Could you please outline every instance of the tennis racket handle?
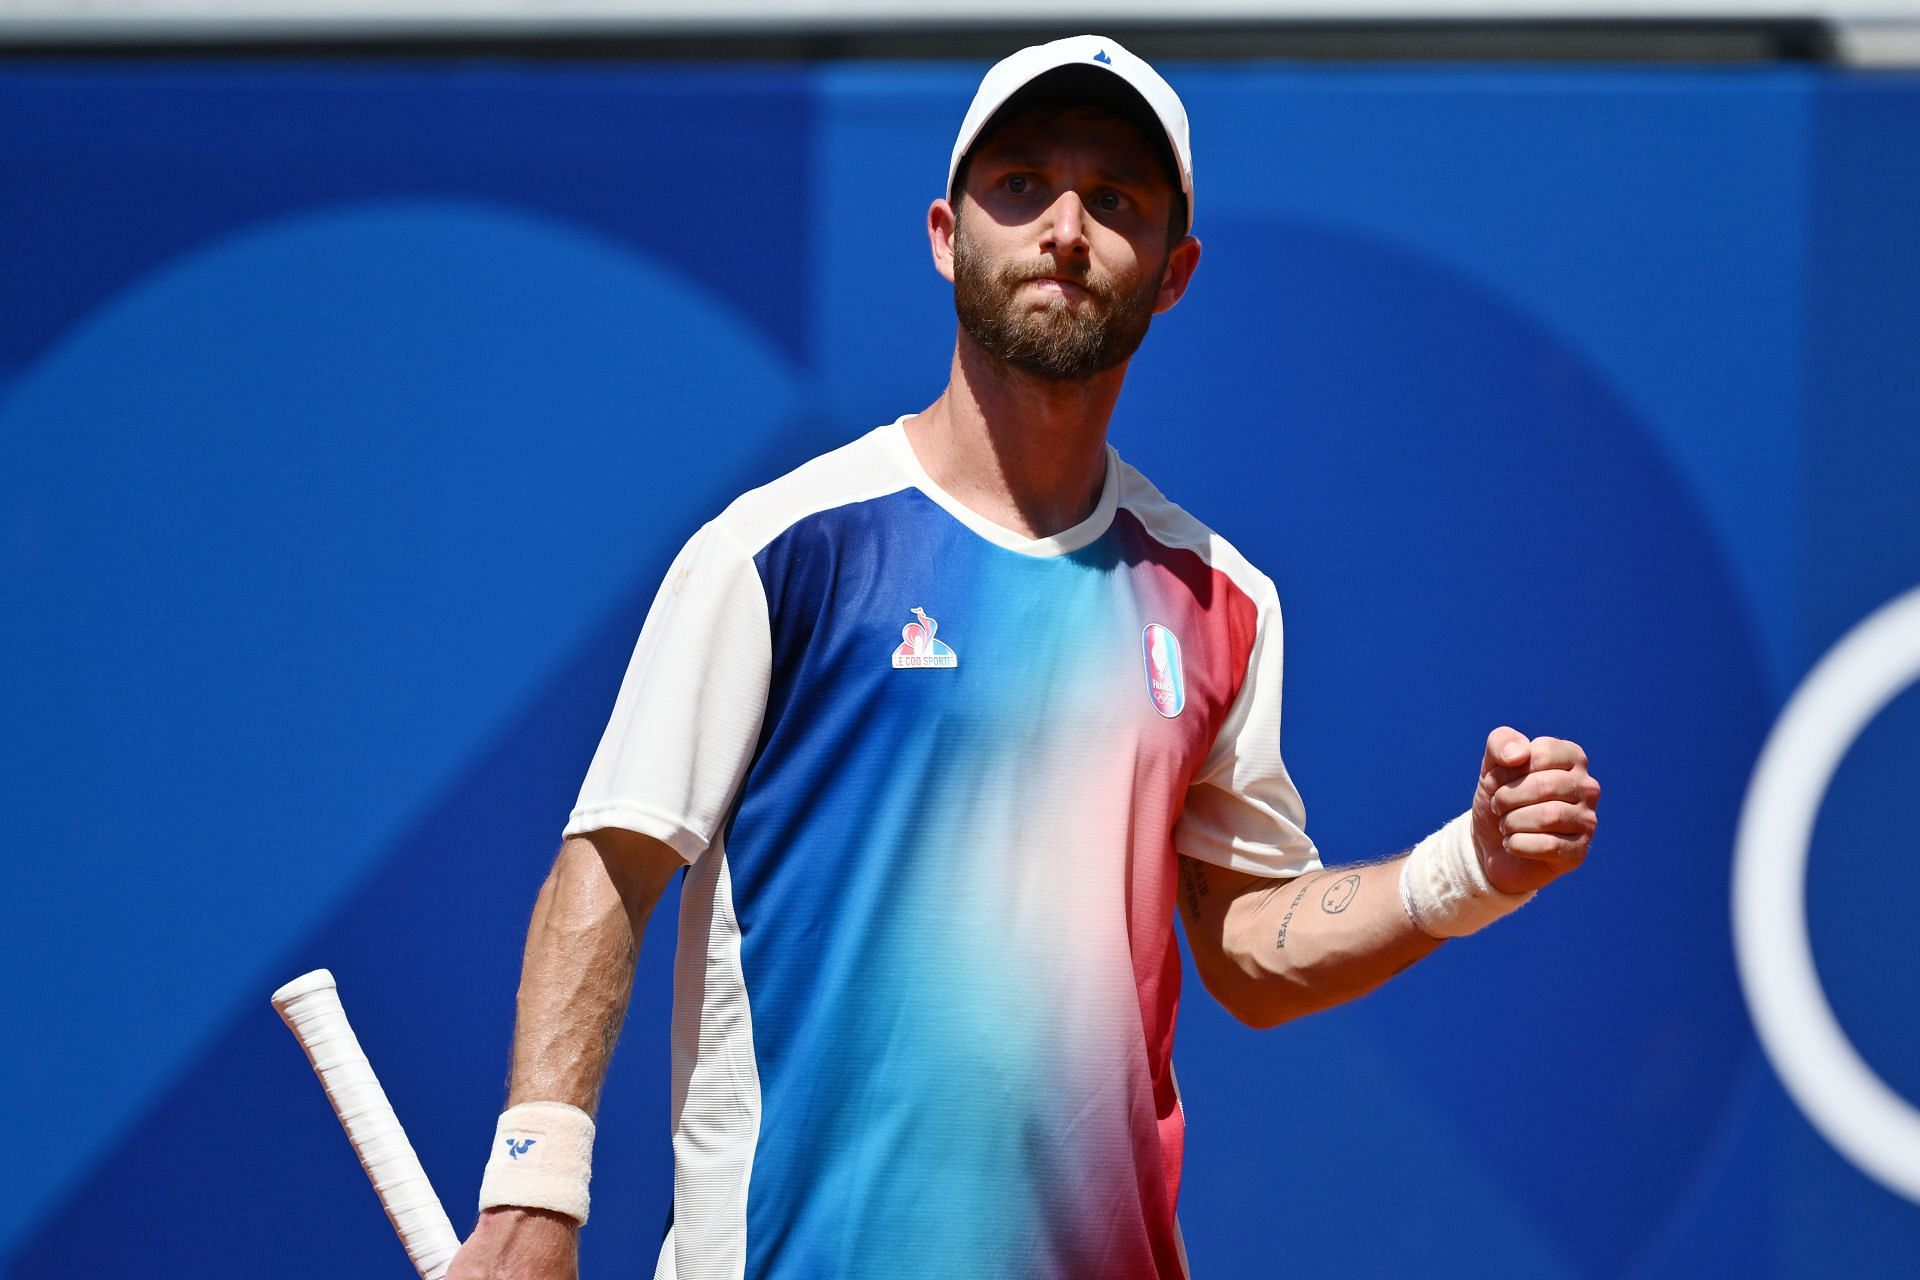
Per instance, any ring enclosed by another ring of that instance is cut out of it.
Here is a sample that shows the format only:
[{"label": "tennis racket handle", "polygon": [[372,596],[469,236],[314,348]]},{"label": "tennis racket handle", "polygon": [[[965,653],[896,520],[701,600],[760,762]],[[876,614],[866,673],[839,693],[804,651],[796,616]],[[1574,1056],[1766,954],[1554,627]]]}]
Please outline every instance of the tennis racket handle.
[{"label": "tennis racket handle", "polygon": [[330,971],[321,968],[295,979],[272,994],[272,1004],[304,1049],[403,1246],[423,1280],[443,1280],[460,1242],[346,1017]]}]

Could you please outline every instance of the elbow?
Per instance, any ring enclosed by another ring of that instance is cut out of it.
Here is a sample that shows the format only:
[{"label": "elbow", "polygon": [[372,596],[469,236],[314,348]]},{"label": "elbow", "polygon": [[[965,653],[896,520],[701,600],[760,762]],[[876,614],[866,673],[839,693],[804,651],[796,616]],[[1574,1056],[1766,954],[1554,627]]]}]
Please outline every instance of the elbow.
[{"label": "elbow", "polygon": [[1195,965],[1209,995],[1240,1023],[1255,1030],[1267,1030],[1322,1008],[1327,1002],[1316,1001],[1308,976],[1292,969],[1268,967],[1253,963],[1251,957],[1219,957],[1216,963]]},{"label": "elbow", "polygon": [[1387,974],[1375,976],[1358,969],[1339,953],[1296,955],[1282,952],[1258,956],[1238,950],[1216,955],[1210,964],[1196,966],[1210,995],[1237,1020],[1250,1028],[1262,1030],[1358,999],[1380,986]]},{"label": "elbow", "polygon": [[1242,1025],[1257,1031],[1270,1030],[1311,1010],[1296,1007],[1266,998],[1266,1000],[1244,1000],[1228,1007],[1229,1011]]},{"label": "elbow", "polygon": [[1226,998],[1217,993],[1215,997],[1239,1023],[1253,1030],[1268,1030],[1318,1010],[1325,1005],[1310,999],[1307,994],[1292,986],[1271,982],[1247,985]]}]

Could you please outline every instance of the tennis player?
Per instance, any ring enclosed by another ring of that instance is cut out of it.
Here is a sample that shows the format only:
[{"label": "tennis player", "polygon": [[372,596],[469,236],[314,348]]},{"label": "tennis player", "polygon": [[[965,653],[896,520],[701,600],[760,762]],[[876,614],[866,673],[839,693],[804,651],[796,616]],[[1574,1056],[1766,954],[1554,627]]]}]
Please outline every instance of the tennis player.
[{"label": "tennis player", "polygon": [[1106,443],[1109,417],[1150,320],[1179,302],[1200,260],[1186,113],[1166,81],[1116,42],[1089,34],[1019,51],[987,72],[952,149],[948,192],[926,216],[933,266],[953,285],[958,326],[948,385],[936,400],[737,500],[689,540],[660,588],[531,921],[519,994],[510,1091],[484,1178],[480,1221],[452,1268],[453,1279],[570,1277],[587,1196],[595,1102],[628,999],[637,938],[671,875],[684,869],[672,1033],[674,1198],[657,1277],[1182,1277],[1186,1271],[1176,1211],[1184,1127],[1170,1058],[1181,973],[1173,922],[1178,909],[1207,990],[1242,1020],[1262,1028],[1362,995],[1452,938],[1483,928],[1586,857],[1599,791],[1576,744],[1498,727],[1487,738],[1469,808],[1393,861],[1323,868],[1281,755],[1282,632],[1275,587],[1228,543],[1164,497]]}]

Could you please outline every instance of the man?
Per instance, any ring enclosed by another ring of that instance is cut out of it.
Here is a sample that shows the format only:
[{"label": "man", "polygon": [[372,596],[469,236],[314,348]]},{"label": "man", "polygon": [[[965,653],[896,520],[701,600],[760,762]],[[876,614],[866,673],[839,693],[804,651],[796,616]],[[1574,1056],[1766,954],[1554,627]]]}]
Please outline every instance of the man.
[{"label": "man", "polygon": [[687,543],[658,595],[529,927],[509,1095],[482,1190],[483,1214],[451,1278],[572,1276],[598,1090],[626,1003],[637,938],[670,876],[685,866],[674,1008],[674,1209],[657,1276],[1178,1277],[1186,1270],[1175,1217],[1183,1131],[1170,1057],[1181,966],[1172,928],[1177,905],[1206,987],[1244,1021],[1264,1027],[1366,992],[1440,945],[1501,915],[1585,857],[1599,791],[1574,743],[1493,731],[1470,809],[1399,860],[1323,871],[1280,754],[1280,608],[1270,581],[1118,459],[1104,437],[1130,359],[1154,316],[1179,301],[1199,261],[1185,110],[1158,74],[1114,42],[1087,35],[1021,51],[989,71],[968,114],[927,224],[935,268],[953,284],[959,322],[948,387],[934,403],[741,498]]}]

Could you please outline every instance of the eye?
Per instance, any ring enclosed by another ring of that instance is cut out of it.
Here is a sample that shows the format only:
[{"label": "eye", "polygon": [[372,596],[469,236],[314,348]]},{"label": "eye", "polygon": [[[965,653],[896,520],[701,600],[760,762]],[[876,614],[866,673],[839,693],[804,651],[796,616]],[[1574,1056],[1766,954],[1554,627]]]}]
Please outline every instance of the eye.
[{"label": "eye", "polygon": [[1103,212],[1118,212],[1124,205],[1124,199],[1117,192],[1105,191],[1096,196],[1095,206]]},{"label": "eye", "polygon": [[1018,195],[1027,193],[1031,186],[1028,176],[1023,174],[1014,174],[1008,176],[1003,182],[1009,193]]}]

